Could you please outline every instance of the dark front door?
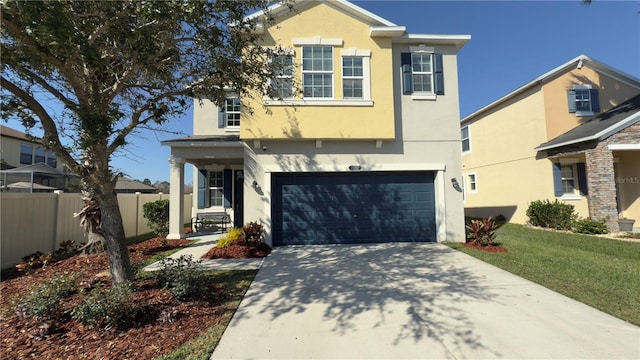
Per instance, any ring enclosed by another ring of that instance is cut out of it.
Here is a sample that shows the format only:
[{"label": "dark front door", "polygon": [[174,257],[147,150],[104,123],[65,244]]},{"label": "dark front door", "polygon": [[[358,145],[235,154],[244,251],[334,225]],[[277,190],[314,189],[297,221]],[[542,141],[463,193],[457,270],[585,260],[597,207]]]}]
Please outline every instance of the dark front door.
[{"label": "dark front door", "polygon": [[272,181],[273,196],[272,211],[274,245],[394,242],[417,241],[436,241],[434,179],[434,172],[423,172],[369,172],[347,173],[296,173],[274,174]]},{"label": "dark front door", "polygon": [[241,227],[244,225],[243,212],[243,197],[244,179],[243,170],[235,170],[234,173],[234,210],[234,227]]}]

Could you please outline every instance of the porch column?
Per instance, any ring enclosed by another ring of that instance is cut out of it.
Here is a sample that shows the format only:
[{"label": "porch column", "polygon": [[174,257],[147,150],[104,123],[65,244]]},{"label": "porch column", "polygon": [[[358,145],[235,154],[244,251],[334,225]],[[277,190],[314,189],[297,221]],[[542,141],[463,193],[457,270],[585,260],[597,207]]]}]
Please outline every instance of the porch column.
[{"label": "porch column", "polygon": [[169,159],[170,167],[170,200],[169,204],[170,208],[169,221],[169,233],[167,237],[169,239],[179,239],[184,237],[184,182],[184,159],[172,155]]},{"label": "porch column", "polygon": [[606,223],[610,232],[616,232],[619,230],[617,221],[618,215],[616,197],[615,176],[614,172],[612,151],[608,149],[605,145],[601,143],[593,149],[586,151],[585,155],[587,172],[587,176],[589,195],[588,194],[589,215],[592,219],[597,220],[606,219]]}]

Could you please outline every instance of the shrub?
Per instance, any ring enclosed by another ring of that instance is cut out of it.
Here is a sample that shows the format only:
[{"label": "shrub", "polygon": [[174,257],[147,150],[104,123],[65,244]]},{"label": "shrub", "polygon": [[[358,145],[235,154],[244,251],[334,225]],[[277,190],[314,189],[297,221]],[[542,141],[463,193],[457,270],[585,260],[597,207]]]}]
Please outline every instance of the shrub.
[{"label": "shrub", "polygon": [[471,242],[477,245],[484,246],[493,245],[493,242],[496,236],[496,232],[497,224],[493,218],[489,217],[484,219],[478,220],[471,220],[470,224],[466,225],[467,233],[467,239],[471,240],[468,242]]},{"label": "shrub", "polygon": [[577,233],[588,234],[605,234],[609,233],[605,220],[593,220],[589,218],[584,218],[576,221],[575,226],[573,231]]},{"label": "shrub", "polygon": [[194,261],[191,255],[183,255],[178,258],[166,258],[161,260],[161,267],[156,276],[156,279],[160,285],[169,289],[177,300],[182,301],[186,301],[200,297],[205,293],[207,282],[206,275],[198,268],[201,261]]},{"label": "shrub", "polygon": [[538,200],[531,203],[527,209],[526,214],[529,218],[529,222],[533,225],[560,230],[568,230],[572,229],[574,224],[577,219],[577,215],[574,210],[574,206],[560,202],[556,199],[553,203],[548,200],[542,201]]},{"label": "shrub", "polygon": [[243,227],[243,231],[245,238],[245,242],[264,242],[264,226],[256,222],[250,222]]},{"label": "shrub", "polygon": [[132,293],[131,284],[126,283],[122,284],[114,284],[111,288],[103,289],[99,287],[86,297],[83,302],[72,309],[72,317],[77,321],[83,324],[104,328],[109,328],[123,325],[136,316],[140,307],[132,301]]},{"label": "shrub", "polygon": [[61,300],[72,294],[75,290],[75,282],[77,275],[74,274],[70,275],[60,275],[44,281],[41,285],[32,287],[31,291],[27,294],[13,300],[16,315],[31,316],[38,320],[46,319],[53,320],[59,319],[62,314]]},{"label": "shrub", "polygon": [[241,236],[243,235],[243,230],[239,228],[232,228],[225,236],[218,240],[216,247],[220,248],[224,248],[228,247]]},{"label": "shrub", "polygon": [[169,200],[158,200],[151,202],[145,203],[143,206],[143,215],[148,221],[148,225],[154,232],[158,237],[165,238],[169,232]]}]

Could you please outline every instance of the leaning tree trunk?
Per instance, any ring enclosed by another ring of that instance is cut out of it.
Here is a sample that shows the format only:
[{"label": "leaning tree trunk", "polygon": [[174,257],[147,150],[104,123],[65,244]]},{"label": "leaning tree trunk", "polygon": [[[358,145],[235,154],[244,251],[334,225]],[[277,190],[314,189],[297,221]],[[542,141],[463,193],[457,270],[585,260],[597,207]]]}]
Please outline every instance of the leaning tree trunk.
[{"label": "leaning tree trunk", "polygon": [[128,251],[125,242],[125,234],[116,194],[112,190],[100,195],[99,199],[102,215],[102,232],[104,236],[110,267],[110,273],[114,283],[119,283],[133,280],[133,273],[131,267]]}]

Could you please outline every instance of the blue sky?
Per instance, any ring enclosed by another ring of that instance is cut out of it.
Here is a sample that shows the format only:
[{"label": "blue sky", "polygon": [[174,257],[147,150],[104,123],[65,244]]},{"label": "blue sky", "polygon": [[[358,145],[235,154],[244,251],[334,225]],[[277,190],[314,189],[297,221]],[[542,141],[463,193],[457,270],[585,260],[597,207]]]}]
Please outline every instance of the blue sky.
[{"label": "blue sky", "polygon": [[[408,33],[435,34],[469,34],[472,38],[458,53],[458,67],[461,117],[466,116],[577,56],[583,54],[640,79],[640,0],[628,1],[594,0],[590,6],[584,6],[580,0],[554,1],[430,1],[421,0],[407,1],[365,0],[352,3],[399,25],[406,26]],[[149,178],[152,182],[169,180],[169,164],[170,148],[159,145],[159,141],[184,136],[168,133],[142,132],[129,140],[131,144],[126,150],[114,157],[112,165],[134,179]],[[188,135],[192,133],[191,111],[167,125],[167,129]],[[186,166],[185,183],[192,183],[191,166]],[[21,130],[21,125],[11,121],[8,126]]]}]

